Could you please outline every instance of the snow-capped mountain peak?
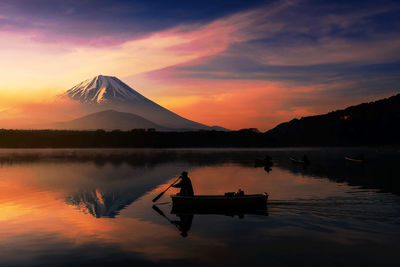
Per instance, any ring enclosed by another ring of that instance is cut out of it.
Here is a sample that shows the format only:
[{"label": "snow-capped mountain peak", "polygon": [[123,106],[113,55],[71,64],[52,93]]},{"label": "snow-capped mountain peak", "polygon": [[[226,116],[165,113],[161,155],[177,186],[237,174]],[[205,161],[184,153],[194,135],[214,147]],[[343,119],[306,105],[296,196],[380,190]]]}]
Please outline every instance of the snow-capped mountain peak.
[{"label": "snow-capped mountain peak", "polygon": [[[214,128],[184,118],[157,104],[139,93],[117,78],[112,76],[107,76],[100,75],[82,82],[65,92],[61,97],[66,97],[81,103],[81,107],[87,112],[94,113],[98,113],[107,110],[112,110],[125,113],[130,113],[139,116],[160,127],[164,128],[180,130],[209,130]],[[122,129],[127,127],[128,122],[123,123],[118,119],[110,119],[108,115],[108,120],[112,121],[113,126],[118,120],[121,125],[117,128]],[[92,121],[91,125],[102,128],[96,122]],[[149,125],[142,122],[142,128],[149,128]],[[84,127],[89,128],[89,123],[85,123]],[[103,127],[112,123],[102,123]],[[99,118],[98,114],[91,119]],[[157,128],[155,125],[150,128]],[[121,114],[118,116],[126,116]]]},{"label": "snow-capped mountain peak", "polygon": [[91,103],[98,104],[102,103],[121,102],[125,102],[133,100],[144,100],[145,98],[130,87],[117,78],[112,76],[99,75],[84,81],[70,89],[65,94],[72,99],[77,100],[83,103]]}]

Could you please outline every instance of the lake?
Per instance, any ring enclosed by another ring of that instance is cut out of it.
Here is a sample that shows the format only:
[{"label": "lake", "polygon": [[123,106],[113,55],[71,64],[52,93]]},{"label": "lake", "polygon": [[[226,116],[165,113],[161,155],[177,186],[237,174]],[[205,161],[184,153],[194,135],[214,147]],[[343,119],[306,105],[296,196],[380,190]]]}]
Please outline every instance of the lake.
[{"label": "lake", "polygon": [[[400,266],[400,150],[393,148],[288,148],[284,149],[191,149],[74,149],[0,150],[0,266],[77,266],[81,265],[104,266],[128,265],[149,266],[196,266],[200,265],[221,266],[289,266],[293,265],[322,266],[354,265],[373,266],[379,265]],[[177,193],[178,189],[172,189],[156,202],[159,213],[153,207],[152,199],[176,179],[182,171],[188,171],[196,194],[222,194],[242,189],[247,194],[269,192],[268,210],[261,214],[191,214],[187,217],[171,213],[172,206],[170,195]],[[271,170],[253,166],[255,158],[263,158],[267,154],[274,160]],[[289,157],[300,158],[306,154],[312,163],[308,166],[291,163]],[[363,155],[365,163],[351,163],[344,160],[345,156],[356,157]]]}]

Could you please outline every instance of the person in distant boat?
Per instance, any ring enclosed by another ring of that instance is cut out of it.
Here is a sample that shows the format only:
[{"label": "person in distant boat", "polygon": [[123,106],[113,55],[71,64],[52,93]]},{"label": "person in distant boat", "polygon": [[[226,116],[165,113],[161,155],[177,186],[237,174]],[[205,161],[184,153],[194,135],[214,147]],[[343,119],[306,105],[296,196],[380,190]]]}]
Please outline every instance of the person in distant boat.
[{"label": "person in distant boat", "polygon": [[194,194],[194,192],[190,178],[189,179],[188,174],[185,170],[184,172],[182,172],[180,177],[181,179],[179,183],[172,185],[172,187],[179,188],[181,188],[180,193],[179,191],[178,195],[183,196],[193,196]]},{"label": "person in distant boat", "polygon": [[303,155],[302,160],[304,163],[305,164],[307,164],[307,166],[310,162],[307,156],[305,155]]}]

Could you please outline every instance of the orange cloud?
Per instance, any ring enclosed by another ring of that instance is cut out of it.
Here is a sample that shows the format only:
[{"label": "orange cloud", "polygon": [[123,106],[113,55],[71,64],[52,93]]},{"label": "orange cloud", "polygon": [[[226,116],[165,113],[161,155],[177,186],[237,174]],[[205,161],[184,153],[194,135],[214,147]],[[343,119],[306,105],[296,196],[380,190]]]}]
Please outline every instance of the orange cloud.
[{"label": "orange cloud", "polygon": [[81,116],[85,115],[85,111],[79,107],[79,103],[68,99],[54,99],[47,101],[40,101],[36,100],[30,101],[26,100],[16,101],[7,104],[3,102],[2,106],[3,108],[0,112],[0,124],[2,128],[21,129],[43,129],[52,128],[52,123],[57,122],[74,119]]},{"label": "orange cloud", "polygon": [[14,90],[20,88],[30,88],[25,90],[38,89],[48,86],[71,86],[77,82],[99,74],[111,75],[122,77],[160,69],[203,57],[217,54],[223,51],[232,43],[243,40],[236,34],[237,30],[250,22],[239,20],[237,16],[224,18],[203,26],[182,26],[168,30],[151,34],[138,39],[129,40],[121,44],[105,46],[94,47],[89,44],[79,43],[73,46],[69,43],[57,43],[41,42],[35,38],[35,32],[23,32],[23,34],[16,32],[0,31],[0,57],[2,61],[0,71],[3,75],[0,81],[0,90]]}]

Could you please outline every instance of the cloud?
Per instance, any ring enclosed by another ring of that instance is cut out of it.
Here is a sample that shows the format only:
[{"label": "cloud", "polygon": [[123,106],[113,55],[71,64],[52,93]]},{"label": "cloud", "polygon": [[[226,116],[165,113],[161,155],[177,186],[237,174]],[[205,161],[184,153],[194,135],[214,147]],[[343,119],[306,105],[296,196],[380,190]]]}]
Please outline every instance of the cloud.
[{"label": "cloud", "polygon": [[72,43],[76,40],[83,42],[92,43],[98,38],[103,39],[104,37],[110,40],[114,40],[114,44],[119,44],[132,38],[139,38],[144,35],[169,29],[184,24],[206,24],[221,17],[257,6],[266,1],[262,0],[239,1],[225,0],[216,1],[208,0],[187,2],[180,0],[162,1],[118,0],[110,2],[105,0],[74,1],[56,0],[38,0],[34,2],[27,0],[3,0],[0,4],[0,28],[5,27],[14,31],[34,31],[38,33],[38,40],[54,42],[61,39],[65,42]]},{"label": "cloud", "polygon": [[[166,85],[162,83],[158,84],[154,83],[150,86],[154,88],[160,87],[157,93],[158,97],[152,99],[176,113],[187,118],[209,125],[219,125],[231,129],[239,129],[244,128],[257,127],[261,130],[266,130],[273,127],[281,122],[295,117],[316,114],[313,110],[305,106],[291,107],[285,104],[288,98],[306,94],[317,89],[309,87],[288,87],[279,82],[261,81],[238,80],[233,83],[229,80],[200,80],[186,79],[177,81],[171,81]],[[183,91],[181,84],[186,84]]]},{"label": "cloud", "polygon": [[[129,40],[118,45],[95,47],[84,45],[76,45],[71,47],[68,43],[45,43],[35,40],[36,32],[29,32],[23,35],[11,32],[0,32],[0,56],[2,60],[0,71],[4,74],[4,78],[0,82],[0,89],[12,84],[12,88],[47,86],[65,84],[69,81],[79,81],[98,74],[110,74],[121,77],[156,70],[190,61],[199,58],[215,55],[224,51],[233,43],[241,40],[234,34],[238,27],[242,27],[243,21],[237,21],[236,15],[224,20],[218,20],[206,25],[197,25],[189,27],[182,26],[168,30],[151,34],[138,39]],[[56,79],[57,84],[52,84],[51,77]]]},{"label": "cloud", "polygon": [[[17,32],[0,31],[2,65],[0,68],[5,78],[0,81],[0,89],[11,85],[11,88],[20,88],[30,81],[29,88],[36,88],[46,86],[73,86],[73,83],[98,74],[108,74],[120,77],[127,77],[141,73],[160,70],[173,66],[177,72],[172,75],[191,75],[196,77],[230,79],[285,79],[275,75],[280,66],[293,66],[282,70],[290,80],[295,72],[295,79],[306,79],[309,73],[305,69],[308,65],[311,69],[311,74],[315,74],[314,70],[328,64],[373,64],[396,60],[400,60],[400,40],[395,31],[385,34],[385,39],[375,30],[362,38],[346,37],[345,33],[352,32],[361,25],[369,29],[371,17],[388,13],[388,7],[366,12],[362,9],[356,13],[348,11],[342,15],[322,13],[310,19],[315,12],[315,8],[306,9],[304,13],[294,13],[300,9],[303,11],[302,2],[294,1],[281,1],[255,9],[224,17],[207,24],[186,24],[170,29],[123,41],[115,44],[110,43],[107,35],[97,39],[95,48],[89,43],[79,41],[72,46],[62,38],[57,43],[43,42],[37,39],[41,33],[34,30],[28,31],[22,35]],[[336,26],[340,30],[333,31]],[[351,19],[351,13],[356,19]]]}]

